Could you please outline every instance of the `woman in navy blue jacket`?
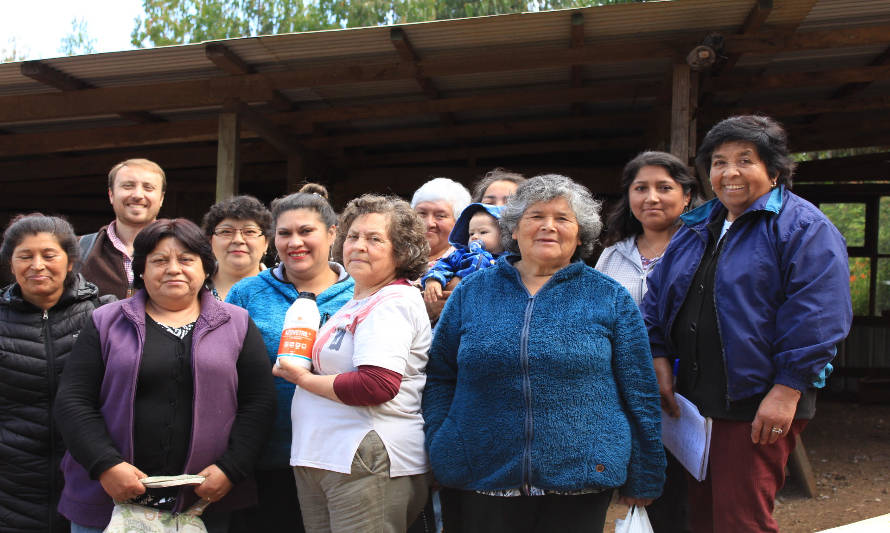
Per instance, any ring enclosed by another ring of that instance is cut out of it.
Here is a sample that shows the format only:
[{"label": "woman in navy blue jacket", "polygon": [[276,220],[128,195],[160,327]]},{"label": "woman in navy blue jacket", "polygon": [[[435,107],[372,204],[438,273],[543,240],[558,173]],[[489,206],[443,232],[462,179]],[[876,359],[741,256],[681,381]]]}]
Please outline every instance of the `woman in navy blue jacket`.
[{"label": "woman in navy blue jacket", "polygon": [[644,325],[639,311],[626,288],[584,264],[600,231],[599,205],[585,188],[561,175],[536,176],[520,186],[505,208],[500,223],[507,252],[494,267],[468,275],[450,296],[437,326],[430,353],[423,404],[427,448],[435,477],[444,486],[459,489],[463,533],[498,532],[601,531],[613,488],[620,488],[625,503],[645,505],[660,494],[664,477],[665,459],[661,443],[658,391]]},{"label": "woman in navy blue jacket", "polygon": [[[714,418],[708,476],[701,484],[689,478],[690,526],[694,532],[779,531],[772,514],[775,495],[784,482],[784,468],[797,436],[814,413],[816,386],[821,386],[839,342],[846,337],[852,318],[846,246],[843,237],[819,209],[789,191],[794,165],[788,151],[784,129],[772,119],[760,116],[736,116],[716,124],[703,140],[697,159],[699,169],[707,170],[717,198],[680,217],[685,224],[674,236],[657,269],[652,274],[643,305],[664,407],[668,413],[676,412],[674,388],[696,405],[703,416]],[[677,376],[672,376],[672,359],[679,359]]]}]

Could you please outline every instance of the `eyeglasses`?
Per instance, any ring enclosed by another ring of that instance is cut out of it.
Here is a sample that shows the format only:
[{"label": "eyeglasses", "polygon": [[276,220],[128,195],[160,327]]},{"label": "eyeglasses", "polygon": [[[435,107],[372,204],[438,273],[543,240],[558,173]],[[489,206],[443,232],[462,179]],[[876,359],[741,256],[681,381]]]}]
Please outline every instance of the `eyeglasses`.
[{"label": "eyeglasses", "polygon": [[240,232],[244,239],[256,239],[263,235],[263,231],[256,227],[235,228],[229,227],[220,227],[213,231],[213,234],[221,239],[230,240],[234,238],[236,233]]}]

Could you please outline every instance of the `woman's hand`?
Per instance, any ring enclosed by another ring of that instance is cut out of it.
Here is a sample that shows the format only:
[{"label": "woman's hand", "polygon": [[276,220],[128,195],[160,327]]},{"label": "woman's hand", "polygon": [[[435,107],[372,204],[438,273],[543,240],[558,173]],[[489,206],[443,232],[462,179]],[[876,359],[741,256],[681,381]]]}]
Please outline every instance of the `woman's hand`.
[{"label": "woman's hand", "polygon": [[787,435],[792,423],[801,391],[779,384],[775,384],[761,402],[752,425],[751,439],[754,444],[774,444],[778,439]]},{"label": "woman's hand", "polygon": [[146,489],[140,480],[148,476],[136,467],[126,462],[121,462],[101,473],[99,477],[100,483],[107,494],[115,501],[126,501],[134,498],[144,493]]},{"label": "woman's hand", "polygon": [[437,281],[432,279],[428,279],[426,283],[423,296],[425,302],[429,304],[435,303],[439,299],[443,296],[442,292],[442,288],[441,284]]},{"label": "woman's hand", "polygon": [[425,300],[425,304],[428,315],[431,321],[438,320],[439,316],[441,313],[448,298],[451,294],[451,291],[444,290],[436,302],[432,303]]},{"label": "woman's hand", "polygon": [[631,506],[635,505],[644,507],[650,505],[654,499],[648,498],[637,498],[629,496],[625,496],[621,495],[618,500],[619,503]]},{"label": "woman's hand", "polygon": [[311,374],[311,370],[305,368],[299,365],[289,357],[280,357],[273,366],[272,373],[275,376],[280,377],[288,381],[297,385],[300,385],[299,381],[302,376],[307,374]]},{"label": "woman's hand", "polygon": [[196,474],[205,477],[205,480],[195,488],[195,494],[200,497],[211,503],[219,501],[232,489],[233,485],[225,473],[214,464],[212,464]]},{"label": "woman's hand", "polygon": [[679,416],[679,411],[674,394],[674,388],[673,384],[674,380],[673,371],[670,360],[665,357],[657,357],[653,359],[653,363],[659,388],[662,409],[671,416],[675,417]]}]

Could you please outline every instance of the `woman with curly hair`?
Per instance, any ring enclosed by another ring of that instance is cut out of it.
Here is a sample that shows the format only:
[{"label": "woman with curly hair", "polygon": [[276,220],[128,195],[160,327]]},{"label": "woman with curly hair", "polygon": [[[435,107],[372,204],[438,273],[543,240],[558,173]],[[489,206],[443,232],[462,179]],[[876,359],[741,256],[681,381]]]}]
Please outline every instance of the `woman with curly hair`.
[{"label": "woman with curly hair", "polygon": [[257,275],[264,267],[261,262],[268,249],[268,238],[272,225],[272,215],[261,202],[252,196],[242,195],[218,202],[212,206],[203,218],[202,227],[209,240],[219,268],[212,278],[214,296],[224,301],[230,288],[243,278]]},{"label": "woman with curly hair", "polygon": [[318,333],[312,354],[313,372],[282,360],[274,372],[297,385],[292,406],[293,441],[291,455],[306,532],[405,531],[425,505],[429,482],[420,401],[426,378],[427,352],[432,334],[421,295],[407,280],[417,278],[425,269],[429,250],[422,223],[406,201],[391,197],[365,195],[350,202],[341,217],[333,252],[355,281],[355,297],[331,317]]}]

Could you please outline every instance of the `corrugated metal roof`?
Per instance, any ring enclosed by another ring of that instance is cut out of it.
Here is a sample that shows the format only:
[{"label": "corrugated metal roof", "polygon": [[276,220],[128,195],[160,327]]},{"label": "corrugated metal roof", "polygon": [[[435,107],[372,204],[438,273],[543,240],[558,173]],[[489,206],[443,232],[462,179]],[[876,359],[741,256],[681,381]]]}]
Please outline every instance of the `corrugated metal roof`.
[{"label": "corrugated metal roof", "polygon": [[812,30],[821,28],[876,24],[890,21],[890,3],[886,0],[819,0],[801,25],[799,29]]},{"label": "corrugated metal roof", "polygon": [[[584,14],[584,34],[588,47],[643,40],[682,38],[693,42],[716,30],[727,35],[738,33],[756,0],[674,0],[591,7],[575,9],[401,25],[422,62],[500,52],[517,58],[527,51],[548,50],[557,55],[570,46],[572,13]],[[260,73],[311,71],[347,61],[356,65],[399,62],[399,56],[390,39],[390,26],[230,39],[220,42]],[[43,62],[97,87],[135,86],[228,77],[206,57],[204,43],[51,59]],[[806,30],[890,22],[890,0],[785,0],[776,2],[762,30],[800,27]],[[415,79],[404,79],[334,83],[313,87],[283,88],[282,93],[303,110],[329,106],[372,106],[392,102],[410,102],[428,99]],[[433,77],[432,82],[444,98],[550,88],[564,89],[571,86],[570,66],[518,67],[509,71],[491,70]],[[744,55],[736,66],[735,74],[763,70],[768,73],[820,70],[867,65],[888,46],[881,45],[784,52],[773,55]],[[609,60],[581,66],[583,83],[667,84],[674,58],[662,53],[661,57],[627,60],[617,56]],[[0,64],[0,97],[18,94],[38,94],[59,92],[21,75],[19,63]],[[22,131],[122,124],[117,115],[27,121],[3,129]],[[356,120],[358,128],[400,127],[437,120],[436,116],[424,115]],[[824,99],[832,87],[798,87],[765,93],[776,100]],[[463,122],[524,116],[530,106],[455,113]],[[204,106],[191,109],[161,109],[157,112],[172,121],[199,116],[211,117],[218,107]],[[599,109],[620,109],[651,100],[652,95],[638,100],[630,89],[625,97],[594,105]],[[874,88],[887,86],[887,82],[875,83],[864,94],[877,94]]]}]

